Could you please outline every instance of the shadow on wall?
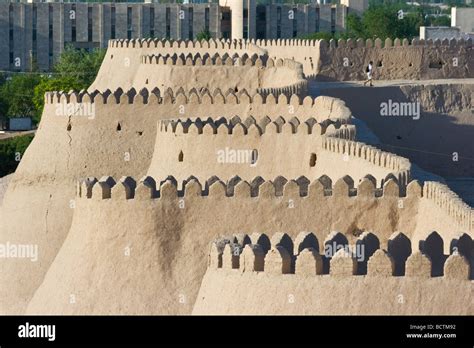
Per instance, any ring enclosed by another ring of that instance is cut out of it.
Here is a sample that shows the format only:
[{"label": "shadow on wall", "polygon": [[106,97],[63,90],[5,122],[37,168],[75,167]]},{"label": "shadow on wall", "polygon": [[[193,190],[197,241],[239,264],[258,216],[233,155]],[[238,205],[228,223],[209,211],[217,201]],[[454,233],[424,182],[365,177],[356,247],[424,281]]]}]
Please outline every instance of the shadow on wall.
[{"label": "shadow on wall", "polygon": [[474,242],[467,234],[463,234],[463,235],[457,238],[452,240],[450,244],[450,250],[451,255],[455,251],[464,256],[468,261],[470,265],[470,279],[474,281]]},{"label": "shadow on wall", "polygon": [[383,143],[377,146],[383,150],[388,151],[407,158],[424,169],[445,177],[464,176],[472,176],[474,172],[474,143],[471,138],[474,133],[474,119],[457,115],[449,115],[445,113],[424,112],[420,105],[420,117],[414,116],[381,116],[383,102],[386,106],[395,103],[405,106],[409,104],[400,103],[412,103],[403,92],[400,87],[387,87],[370,89],[359,87],[353,88],[334,88],[321,90],[321,94],[342,99],[351,110],[355,117],[364,121],[371,130]]},{"label": "shadow on wall", "polygon": [[[237,247],[241,252],[247,244],[262,250],[261,257],[268,255],[270,250],[280,247],[286,251],[288,262],[288,273],[295,273],[295,266],[298,256],[309,249],[320,255],[322,266],[320,274],[331,274],[331,261],[341,249],[346,250],[356,261],[353,275],[368,275],[368,264],[375,253],[381,249],[379,240],[375,233],[365,232],[351,245],[344,233],[333,231],[325,238],[322,251],[320,250],[318,238],[311,232],[302,232],[293,241],[287,233],[277,233],[270,238],[265,234],[256,233],[250,236],[242,234],[226,240],[233,248]],[[451,255],[457,253],[464,257],[469,264],[470,268],[469,280],[474,280],[474,243],[469,235],[463,234],[457,238],[450,241],[450,255],[445,255],[443,251],[444,242],[442,237],[434,230],[425,239],[420,241],[418,247],[412,250],[412,245],[408,237],[400,232],[394,233],[388,241],[387,250],[393,263],[393,276],[406,276],[406,265],[408,258],[419,250],[425,256],[429,258],[431,271],[430,277],[444,277],[446,259]],[[220,252],[224,251],[224,243],[220,247]]]},{"label": "shadow on wall", "polygon": [[437,232],[432,232],[426,239],[419,242],[419,250],[421,251],[430,258],[432,263],[432,267],[431,276],[435,277],[443,275],[443,266],[448,256],[443,254],[443,240]]}]

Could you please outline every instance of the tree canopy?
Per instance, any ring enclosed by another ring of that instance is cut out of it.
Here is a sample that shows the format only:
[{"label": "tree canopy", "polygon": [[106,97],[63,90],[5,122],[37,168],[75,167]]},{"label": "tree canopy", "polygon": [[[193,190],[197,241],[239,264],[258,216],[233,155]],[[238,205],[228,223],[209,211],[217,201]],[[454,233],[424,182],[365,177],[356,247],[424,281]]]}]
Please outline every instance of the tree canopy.
[{"label": "tree canopy", "polygon": [[105,55],[105,49],[97,49],[90,52],[82,49],[78,50],[68,46],[60,56],[53,70],[57,76],[56,78],[64,78],[68,81],[72,81],[71,78],[82,86],[82,88],[87,88],[94,80],[96,76]]},{"label": "tree canopy", "polygon": [[212,37],[210,31],[206,29],[204,29],[196,35],[196,39],[199,41],[203,41],[204,40],[206,41],[211,39]]},{"label": "tree canopy", "polygon": [[336,33],[316,33],[304,36],[304,38],[315,39],[364,38],[379,38],[383,39],[388,38],[405,38],[410,39],[419,36],[419,26],[442,25],[449,25],[450,21],[449,17],[439,14],[434,13],[432,8],[421,6],[411,6],[404,3],[390,3],[385,4],[379,3],[371,5],[368,10],[363,13],[361,17],[351,13],[347,16],[347,28],[346,32]]},{"label": "tree canopy", "polygon": [[32,117],[34,122],[38,123],[40,119],[44,103],[44,93],[47,91],[63,91],[87,89],[95,78],[99,69],[105,54],[105,50],[95,50],[91,52],[84,50],[77,50],[69,46],[60,56],[51,73],[43,73],[36,71],[21,73],[14,73],[9,76],[5,74],[0,77],[0,118],[23,117]]}]

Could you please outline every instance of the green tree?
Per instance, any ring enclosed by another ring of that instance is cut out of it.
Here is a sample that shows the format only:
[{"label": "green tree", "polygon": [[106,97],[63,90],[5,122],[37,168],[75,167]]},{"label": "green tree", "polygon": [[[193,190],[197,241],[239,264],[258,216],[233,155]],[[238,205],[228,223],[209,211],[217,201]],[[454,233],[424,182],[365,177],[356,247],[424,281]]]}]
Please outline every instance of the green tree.
[{"label": "green tree", "polygon": [[25,135],[4,140],[0,140],[0,177],[7,175],[14,172],[19,163],[19,159],[24,156],[23,155],[33,138],[33,135]]},{"label": "green tree", "polygon": [[428,21],[427,25],[436,26],[451,26],[451,19],[447,16],[440,16],[438,17],[428,17],[427,21]]},{"label": "green tree", "polygon": [[93,82],[102,63],[105,53],[105,49],[96,49],[91,52],[81,49],[78,50],[70,46],[65,49],[65,50],[60,56],[58,61],[54,68],[54,72],[62,78],[73,78],[80,84],[81,89],[85,89]]},{"label": "green tree", "polygon": [[37,111],[35,121],[38,122],[42,113],[44,104],[44,96],[46,92],[51,91],[68,91],[72,90],[79,91],[85,87],[75,78],[70,76],[64,76],[66,77],[47,78],[43,78],[38,85],[35,86],[34,91],[33,102]]},{"label": "green tree", "polygon": [[2,94],[4,83],[5,85],[6,80],[6,76],[3,72],[0,75],[0,130],[5,128],[6,127],[7,117],[6,115],[8,107],[7,99],[5,99],[3,93]]},{"label": "green tree", "polygon": [[366,35],[364,30],[364,26],[360,17],[352,13],[348,15],[346,25],[347,23],[347,32],[348,36],[358,38],[364,38]]},{"label": "green tree", "polygon": [[409,13],[404,15],[403,19],[399,19],[398,22],[397,30],[394,36],[400,38],[406,38],[410,39],[414,37],[419,35],[419,27],[425,25],[424,19],[424,15],[423,10],[419,9],[415,12]]},{"label": "green tree", "polygon": [[397,10],[392,7],[380,6],[376,6],[368,9],[363,15],[362,21],[364,29],[365,37],[370,38],[379,38],[384,39],[384,38],[397,36],[398,26],[399,26],[398,21]]},{"label": "green tree", "polygon": [[68,91],[72,90],[79,91],[88,88],[92,83],[97,75],[105,55],[105,50],[102,49],[89,52],[85,50],[77,50],[72,47],[67,47],[65,51],[61,54],[58,61],[53,70],[54,77],[43,77],[34,89],[33,102],[37,112],[37,116],[35,121],[39,121],[44,105],[44,94],[48,91]]},{"label": "green tree", "polygon": [[199,41],[206,41],[211,39],[212,37],[210,31],[206,29],[204,29],[196,35],[196,39]]},{"label": "green tree", "polygon": [[34,88],[40,83],[41,79],[40,75],[36,74],[18,74],[11,77],[11,79],[4,83],[0,89],[0,96],[2,112],[4,113],[7,118],[16,117],[30,117],[35,118],[37,111],[33,102]]}]

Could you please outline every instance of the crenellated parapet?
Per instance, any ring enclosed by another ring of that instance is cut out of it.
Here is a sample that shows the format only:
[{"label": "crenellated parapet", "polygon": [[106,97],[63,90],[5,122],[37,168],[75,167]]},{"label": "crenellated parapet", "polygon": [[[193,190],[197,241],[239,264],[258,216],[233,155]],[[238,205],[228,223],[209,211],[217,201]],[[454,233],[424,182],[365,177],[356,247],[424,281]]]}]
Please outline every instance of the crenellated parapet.
[{"label": "crenellated parapet", "polygon": [[[262,272],[274,276],[289,274],[294,276],[309,277],[328,275],[337,279],[355,276],[362,276],[384,278],[397,276],[416,277],[421,281],[437,276],[442,276],[446,279],[460,281],[467,281],[471,278],[470,263],[469,244],[473,241],[466,233],[458,239],[463,239],[462,251],[452,250],[450,255],[437,254],[435,246],[418,250],[410,245],[409,239],[401,232],[394,233],[389,239],[387,250],[380,247],[376,234],[365,232],[356,240],[355,244],[350,244],[340,232],[330,232],[324,240],[318,241],[317,237],[312,232],[302,232],[293,239],[287,233],[277,233],[272,236],[261,233],[249,235],[244,234],[222,237],[212,242],[209,251],[208,268],[212,270],[235,271],[246,273]],[[443,262],[440,264],[433,259],[443,256]]]},{"label": "crenellated parapet", "polygon": [[[114,313],[189,314],[195,300],[219,305],[220,298],[215,298],[215,285],[223,281],[221,298],[230,294],[230,302],[257,312],[268,302],[269,314],[281,309],[281,314],[327,313],[374,314],[438,313],[453,308],[453,314],[465,314],[472,283],[474,222],[473,210],[443,184],[411,180],[411,164],[407,159],[357,141],[351,113],[342,100],[325,96],[309,97],[307,77],[321,76],[336,80],[364,78],[364,65],[373,60],[376,79],[401,77],[407,79],[471,76],[474,71],[472,41],[429,42],[400,40],[352,40],[327,42],[319,40],[231,40],[188,41],[144,40],[111,40],[99,73],[89,90],[46,92],[42,124],[24,157],[3,204],[0,225],[4,240],[29,240],[43,251],[39,263],[9,261],[1,277],[4,283],[14,285],[0,296],[8,311],[23,312],[28,302],[31,314],[45,309],[65,313]],[[56,300],[76,293],[84,306],[71,306]],[[112,298],[107,289],[119,289],[128,306]],[[285,307],[288,294],[295,294],[296,302]],[[366,293],[384,293],[384,297],[367,298]],[[186,299],[186,306],[176,300],[176,293]],[[462,97],[463,112],[471,99]],[[91,283],[104,285],[92,291],[88,287]],[[400,294],[406,297],[403,307],[397,301]],[[466,93],[458,89],[452,100]],[[147,270],[147,279],[136,269]],[[251,302],[255,299],[262,302],[262,307]],[[208,252],[208,242],[216,239]],[[198,297],[200,285],[205,291]]]},{"label": "crenellated parapet", "polygon": [[310,47],[317,47],[320,40],[302,39],[257,39],[255,42],[256,45],[260,47],[289,47],[293,48]]},{"label": "crenellated parapet", "polygon": [[[195,41],[143,40],[110,40],[109,45],[110,49],[121,48],[138,48],[146,55],[158,54],[152,51],[157,49],[159,54],[168,55],[180,54],[221,55],[229,54],[242,56],[246,54],[251,55],[255,54],[273,61],[288,59],[301,63],[308,78],[346,80],[364,79],[364,66],[368,64],[369,60],[373,60],[375,67],[374,71],[376,79],[420,78],[424,79],[439,78],[469,77],[473,68],[472,58],[473,52],[471,39],[429,40],[389,38],[360,39],[319,40],[281,39],[259,40],[213,40],[199,42]],[[191,64],[190,61],[183,60],[183,65]]]},{"label": "crenellated parapet", "polygon": [[242,40],[244,39],[236,40],[214,39],[200,41],[182,40],[150,39],[117,39],[109,40],[108,47],[119,48],[173,48],[177,49],[190,48],[217,48],[225,50],[226,49],[239,49],[246,48],[248,45],[255,44],[255,41],[249,40]]},{"label": "crenellated parapet", "polygon": [[[473,210],[448,189],[430,182],[421,184],[417,181],[412,181],[407,185],[400,183],[392,174],[382,181],[381,186],[376,186],[376,180],[369,174],[356,185],[350,176],[345,176],[334,182],[329,177],[324,175],[313,181],[303,176],[290,180],[280,176],[272,180],[266,180],[259,176],[250,181],[235,177],[222,180],[215,176],[201,182],[193,177],[178,183],[173,177],[161,181],[148,176],[139,180],[129,177],[124,177],[117,179],[105,176],[99,179],[92,177],[78,182],[76,192],[78,198],[95,201],[140,199],[155,200],[165,200],[194,199],[198,197],[205,199],[228,199],[237,198],[241,199],[274,200],[285,203],[289,198],[297,206],[306,204],[305,201],[326,204],[328,199],[339,200],[350,200],[355,206],[359,203],[364,204],[371,202],[392,202],[395,208],[402,209],[406,205],[405,200],[421,200],[432,201],[444,212],[449,216],[451,226],[456,226],[460,231],[472,232]],[[433,210],[431,214],[439,214]]]},{"label": "crenellated parapet", "polygon": [[92,177],[78,181],[76,193],[79,198],[99,200],[144,198],[151,199],[165,199],[192,196],[210,197],[215,196],[221,197],[274,198],[290,196],[301,199],[319,197],[337,197],[341,198],[358,197],[363,200],[367,198],[382,199],[386,197],[404,197],[421,198],[421,186],[417,181],[413,181],[406,187],[400,186],[393,176],[388,177],[382,187],[376,187],[373,178],[369,175],[355,187],[352,177],[346,176],[338,180],[333,184],[331,179],[327,176],[323,176],[311,182],[308,178],[302,176],[298,179],[290,180],[280,176],[272,180],[266,180],[261,177],[256,177],[253,181],[248,182],[237,177],[231,178],[226,183],[215,176],[209,179],[202,184],[193,177],[178,184],[177,180],[172,177],[162,181],[158,181],[149,176],[144,177],[138,181],[131,177],[123,177],[117,180],[109,176],[105,176],[99,179]]},{"label": "crenellated parapet", "polygon": [[442,40],[438,39],[433,40],[431,39],[426,40],[415,38],[410,41],[406,38],[394,38],[396,39],[387,38],[384,40],[380,38],[363,40],[362,38],[354,39],[348,38],[350,39],[342,39],[336,40],[332,39],[328,41],[324,40],[320,40],[320,45],[323,49],[327,48],[331,49],[344,48],[395,48],[415,46],[433,47],[448,47],[452,48],[457,47],[472,47],[472,39],[446,39],[448,38]]},{"label": "crenellated parapet", "polygon": [[[157,88],[150,89],[144,88],[138,91],[134,88],[126,90],[119,88],[113,91],[107,90],[101,92],[97,90],[91,92],[83,91],[53,91],[45,93],[45,104],[93,103],[108,104],[163,104],[182,103],[186,104],[190,103],[215,104],[280,104],[297,106],[302,105],[306,107],[320,107],[326,104],[321,97],[315,98],[308,96],[303,98],[295,94],[288,95],[278,95],[276,98],[273,94],[263,95],[259,93],[251,95],[244,89],[237,92],[231,90],[223,91],[219,88],[211,90],[204,88],[200,90],[193,88],[187,91],[182,88],[175,89],[169,88],[161,90]],[[350,111],[341,100],[334,98],[324,97],[331,100],[331,107],[328,113],[335,112],[341,114],[341,118],[350,116]]]},{"label": "crenellated parapet", "polygon": [[446,185],[438,182],[429,181],[424,183],[423,190],[423,196],[431,201],[453,219],[461,226],[465,229],[470,231],[474,231],[474,210],[467,204],[455,193]]},{"label": "crenellated parapet", "polygon": [[348,140],[344,133],[345,129],[341,128],[337,129],[331,125],[326,129],[326,135],[322,139],[322,148],[327,151],[340,154],[348,160],[352,158],[356,158],[367,161],[377,166],[392,170],[397,174],[399,182],[408,183],[410,179],[411,164],[408,159],[376,148],[376,147],[352,140]]},{"label": "crenellated parapet", "polygon": [[[277,65],[272,59],[268,59],[264,56],[260,56],[256,54],[249,56],[246,52],[242,55],[235,53],[231,55],[227,53],[221,54],[216,53],[212,55],[208,53],[202,55],[199,53],[194,54],[190,53],[186,55],[183,53],[179,54],[172,54],[174,55],[166,54],[160,54],[142,55],[142,64],[174,65],[179,66],[227,66],[229,67],[238,66],[273,67]],[[280,62],[280,67],[284,64]]]},{"label": "crenellated parapet", "polygon": [[[288,96],[295,94],[303,96],[307,94],[307,82],[303,70],[303,65],[292,59],[274,59],[254,54],[249,56],[247,53],[240,55],[237,53],[232,54],[226,53],[203,54],[199,53],[163,54],[142,55],[141,60],[141,64],[153,66],[158,65],[164,67],[191,67],[196,68],[190,73],[200,75],[196,70],[205,70],[210,68],[229,69],[241,71],[243,69],[247,71],[253,70],[256,75],[252,78],[248,76],[244,79],[254,79],[259,81],[256,91],[264,96],[271,94],[277,96],[281,94]],[[286,72],[275,79],[279,80],[285,80],[288,82],[279,82],[275,85],[274,80],[275,78],[274,73],[282,68],[292,70],[292,75]],[[196,83],[206,85],[206,81],[201,81],[196,79]],[[149,72],[149,77],[152,78],[153,74]],[[245,86],[249,87],[247,81]]]},{"label": "crenellated parapet", "polygon": [[[138,91],[134,88],[129,89],[125,91],[121,87],[113,91],[107,90],[101,92],[97,90],[92,92],[82,91],[77,92],[73,91],[66,92],[62,91],[53,91],[45,93],[45,104],[52,104],[94,103],[105,104],[187,104],[191,104],[195,103],[210,104],[220,103],[224,104],[239,103],[265,103],[266,100],[260,95],[257,94],[252,96],[244,89],[236,93],[230,90],[224,93],[218,88],[211,91],[207,88],[200,90],[194,88],[186,91],[182,88],[175,89],[169,88],[162,90],[158,88],[149,89],[145,88]],[[295,96],[300,105],[300,98]]]},{"label": "crenellated parapet", "polygon": [[180,40],[150,39],[117,39],[109,40],[108,47],[121,48],[210,48],[233,49],[238,49],[247,48],[253,46],[262,47],[271,46],[285,47],[289,46],[302,47],[316,47],[319,40],[289,39],[235,39],[231,40],[227,39],[213,39],[200,41]]},{"label": "crenellated parapet", "polygon": [[283,87],[258,88],[257,91],[260,94],[264,96],[273,95],[279,96],[280,95],[284,95],[288,97],[292,95],[298,95],[303,96],[307,94],[308,81],[303,80],[302,81]]},{"label": "crenellated parapet", "polygon": [[222,117],[218,119],[207,118],[209,119],[193,118],[164,120],[160,121],[159,132],[180,135],[225,135],[244,136],[283,135],[289,135],[293,134],[304,135],[312,135],[319,136],[325,134],[328,129],[339,132],[340,137],[346,139],[355,139],[355,126],[347,124],[348,119],[337,119],[333,120],[329,119],[319,122],[313,117],[301,120],[297,117],[293,117],[288,120],[283,117],[273,118],[266,116],[257,121],[254,117],[250,116],[244,119],[236,116],[231,118]]},{"label": "crenellated parapet", "polygon": [[160,106],[211,105],[239,105],[246,109],[249,104],[256,108],[265,108],[265,115],[269,115],[269,108],[275,108],[280,115],[293,114],[297,116],[305,115],[314,117],[317,113],[320,121],[327,119],[342,120],[350,120],[351,112],[342,100],[325,96],[314,98],[310,96],[302,97],[296,94],[288,95],[281,94],[277,96],[272,94],[264,95],[258,93],[250,94],[244,89],[237,92],[233,90],[222,91],[218,88],[211,90],[204,88],[199,90],[195,88],[186,91],[182,88],[176,89],[169,88],[163,89],[155,88],[151,89],[145,88],[138,91],[134,88],[126,90],[119,88],[113,91],[108,89],[102,92],[96,90],[91,92],[85,91],[53,91],[45,93],[45,104],[56,108],[60,107],[71,116],[75,115],[78,108],[82,106],[86,107],[93,104],[102,105],[133,105]]}]

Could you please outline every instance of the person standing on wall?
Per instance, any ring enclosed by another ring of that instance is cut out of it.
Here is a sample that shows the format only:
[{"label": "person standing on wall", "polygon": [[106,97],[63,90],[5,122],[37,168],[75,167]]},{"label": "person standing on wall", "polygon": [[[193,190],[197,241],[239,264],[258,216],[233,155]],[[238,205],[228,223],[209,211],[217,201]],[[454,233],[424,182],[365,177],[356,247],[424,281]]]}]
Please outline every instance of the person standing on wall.
[{"label": "person standing on wall", "polygon": [[372,79],[373,67],[373,63],[371,60],[366,68],[367,80],[363,82],[365,87],[368,82],[369,84],[369,86],[373,86]]}]

